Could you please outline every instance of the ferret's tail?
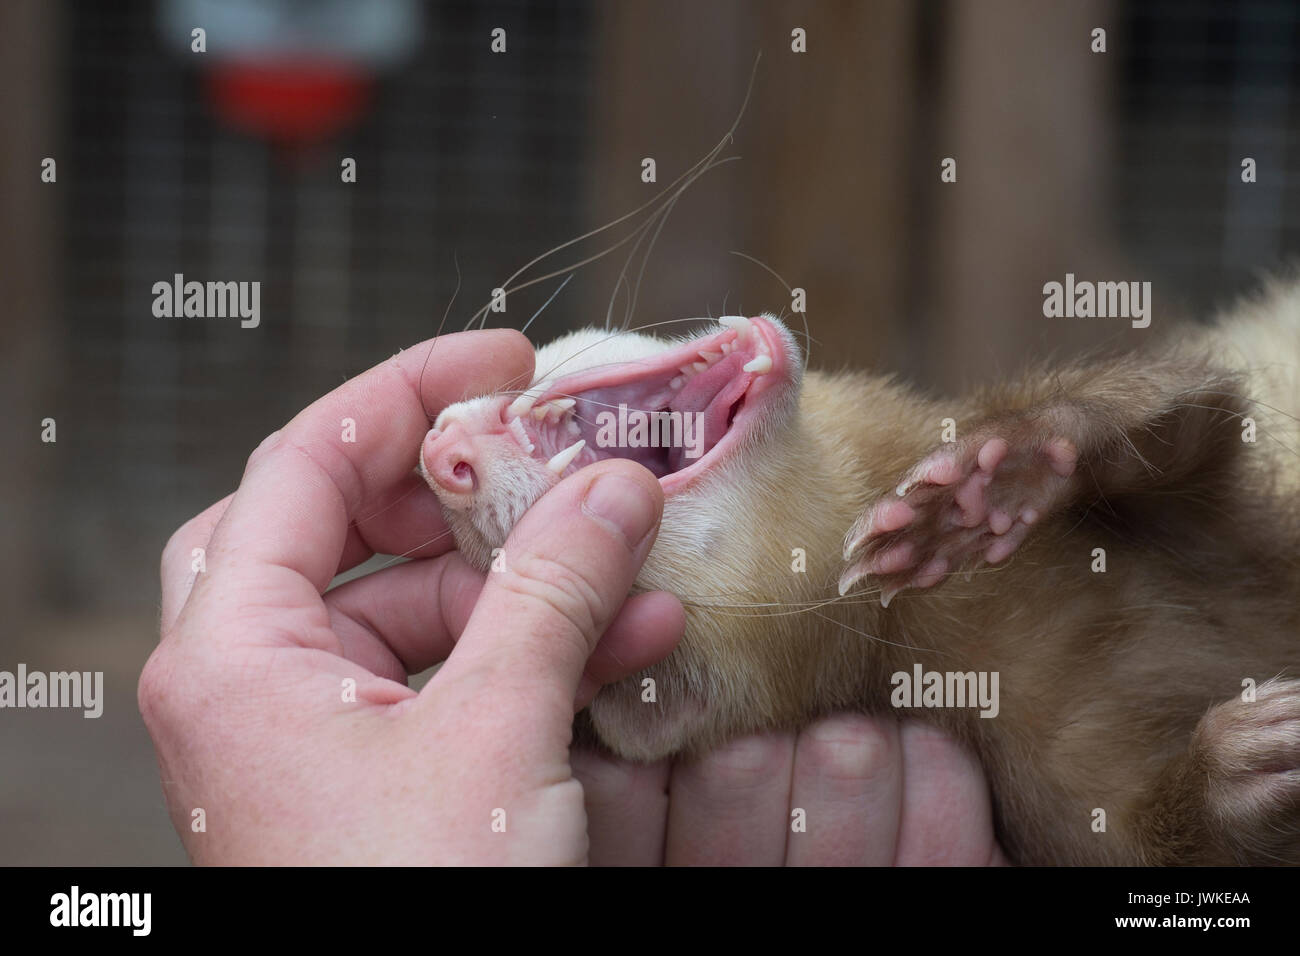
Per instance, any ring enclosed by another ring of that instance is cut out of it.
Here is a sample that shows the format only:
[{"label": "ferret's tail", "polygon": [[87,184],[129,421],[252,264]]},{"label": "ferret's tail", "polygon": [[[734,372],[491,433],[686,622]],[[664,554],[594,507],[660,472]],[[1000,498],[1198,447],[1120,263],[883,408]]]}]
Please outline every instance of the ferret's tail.
[{"label": "ferret's tail", "polygon": [[1206,332],[1205,345],[1217,361],[1242,370],[1247,374],[1252,399],[1257,404],[1251,416],[1255,419],[1257,448],[1266,455],[1281,490],[1300,495],[1300,280],[1271,284],[1261,295],[1243,302],[1222,316],[1216,326]]}]

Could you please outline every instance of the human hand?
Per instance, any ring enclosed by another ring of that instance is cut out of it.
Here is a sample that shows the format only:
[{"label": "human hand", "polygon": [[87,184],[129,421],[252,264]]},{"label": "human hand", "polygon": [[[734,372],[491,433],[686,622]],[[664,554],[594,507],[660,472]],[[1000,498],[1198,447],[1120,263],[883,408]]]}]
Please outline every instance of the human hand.
[{"label": "human hand", "polygon": [[[680,637],[685,621],[677,599],[659,592],[624,599],[658,531],[663,495],[649,471],[617,459],[584,469],[550,491],[519,522],[505,545],[507,571],[482,576],[454,553],[436,500],[412,472],[431,409],[532,376],[532,347],[515,331],[496,330],[441,337],[420,383],[426,348],[410,349],[364,373],[311,405],[252,453],[237,491],[187,523],[169,540],[162,558],[162,640],[141,673],[138,702],[157,750],[168,809],[190,856],[199,863],[579,863],[587,857],[583,793],[569,770],[572,713],[600,687],[666,657]],[[376,553],[408,554],[414,559],[326,591],[333,577]],[[406,677],[445,659],[445,664],[418,694],[406,686]],[[355,421],[355,442],[341,440],[340,421]]]},{"label": "human hand", "polygon": [[988,789],[979,763],[946,734],[918,721],[844,714],[822,720],[798,732],[757,735],[734,740],[694,761],[638,765],[590,751],[575,752],[572,765],[586,792],[591,863],[609,865],[705,864],[770,865],[1006,865],[994,838]]}]

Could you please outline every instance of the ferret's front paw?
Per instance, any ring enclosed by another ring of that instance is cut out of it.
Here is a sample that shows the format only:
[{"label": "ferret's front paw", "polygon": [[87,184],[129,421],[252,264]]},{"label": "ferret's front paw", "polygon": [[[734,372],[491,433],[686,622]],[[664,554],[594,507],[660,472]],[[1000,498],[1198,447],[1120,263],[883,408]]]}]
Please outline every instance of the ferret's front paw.
[{"label": "ferret's front paw", "polygon": [[1192,755],[1206,774],[1205,802],[1208,822],[1241,863],[1300,863],[1300,680],[1271,680],[1257,687],[1254,701],[1235,699],[1211,709],[1198,725],[1193,741]]},{"label": "ferret's front paw", "polygon": [[847,563],[838,586],[843,595],[865,577],[874,576],[879,580],[882,605],[886,606],[897,592],[907,587],[924,588],[938,583],[949,572],[975,556],[995,565],[1010,556],[1028,535],[1030,528],[1057,505],[1076,467],[1078,454],[1073,443],[1062,437],[1043,438],[1032,429],[1003,428],[985,430],[930,454],[906,473],[894,492],[871,504],[846,536],[844,559]]}]

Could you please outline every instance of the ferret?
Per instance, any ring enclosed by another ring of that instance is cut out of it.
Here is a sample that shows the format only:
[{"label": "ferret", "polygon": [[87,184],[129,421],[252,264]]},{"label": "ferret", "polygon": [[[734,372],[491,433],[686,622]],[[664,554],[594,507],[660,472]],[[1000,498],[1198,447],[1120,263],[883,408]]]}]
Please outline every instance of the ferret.
[{"label": "ferret", "polygon": [[[585,328],[536,350],[536,379],[525,389],[455,403],[439,413],[418,454],[418,468],[440,500],[460,551],[483,571],[525,510],[562,477],[613,455],[637,460],[659,477],[665,497],[662,527],[636,585],[679,595],[688,614],[685,638],[668,659],[600,692],[582,718],[603,747],[634,761],[697,754],[739,734],[800,727],[835,711],[894,713],[935,722],[975,751],[988,775],[999,844],[1020,864],[1268,864],[1300,862],[1300,396],[1300,285],[1276,287],[1219,323],[1147,352],[1043,367],[954,401],[936,401],[888,378],[806,370],[796,335],[773,315],[723,317],[697,335],[670,341],[638,333]],[[972,707],[977,688],[998,690],[996,704]]]}]

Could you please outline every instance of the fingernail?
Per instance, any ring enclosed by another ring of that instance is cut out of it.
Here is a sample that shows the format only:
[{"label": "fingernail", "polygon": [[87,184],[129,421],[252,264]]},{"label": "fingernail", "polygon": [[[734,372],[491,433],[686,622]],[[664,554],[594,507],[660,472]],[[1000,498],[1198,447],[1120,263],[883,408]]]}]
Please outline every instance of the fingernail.
[{"label": "fingernail", "polygon": [[598,477],[588,489],[582,503],[582,508],[584,512],[609,526],[623,535],[630,549],[635,550],[650,532],[656,520],[657,507],[647,489],[640,483],[616,474],[605,474]]}]

